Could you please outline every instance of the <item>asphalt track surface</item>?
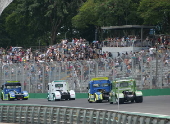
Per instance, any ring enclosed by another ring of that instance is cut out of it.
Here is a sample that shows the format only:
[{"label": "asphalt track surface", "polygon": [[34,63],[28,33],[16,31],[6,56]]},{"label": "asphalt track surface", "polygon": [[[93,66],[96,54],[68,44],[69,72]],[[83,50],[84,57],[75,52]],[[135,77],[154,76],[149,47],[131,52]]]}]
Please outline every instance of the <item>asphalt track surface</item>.
[{"label": "asphalt track surface", "polygon": [[82,99],[71,100],[51,101],[47,101],[47,99],[30,99],[26,100],[4,101],[0,100],[0,104],[18,104],[37,105],[43,105],[54,106],[75,107],[86,108],[101,109],[110,110],[121,111],[143,113],[155,115],[164,116],[168,116],[169,119],[170,115],[170,96],[168,95],[164,96],[145,96],[143,99],[143,103],[126,103],[118,105],[119,104],[110,104],[109,102],[97,103],[88,103],[87,99],[81,98]]}]

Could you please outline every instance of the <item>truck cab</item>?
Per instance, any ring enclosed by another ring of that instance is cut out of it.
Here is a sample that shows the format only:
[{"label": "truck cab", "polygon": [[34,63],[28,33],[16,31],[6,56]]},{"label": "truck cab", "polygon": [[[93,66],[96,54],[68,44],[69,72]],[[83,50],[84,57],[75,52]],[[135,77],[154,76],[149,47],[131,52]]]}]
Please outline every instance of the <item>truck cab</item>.
[{"label": "truck cab", "polygon": [[137,91],[136,88],[136,83],[135,79],[127,78],[120,78],[122,79],[117,79],[112,82],[112,89],[109,95],[109,100],[111,105],[112,104],[115,102],[116,103],[120,102],[118,103],[122,104],[126,102],[130,102],[133,103],[135,101],[136,103],[140,103],[143,102],[143,95],[141,91]]},{"label": "truck cab", "polygon": [[20,99],[24,100],[28,100],[29,96],[28,92],[26,91],[22,91],[21,83],[18,81],[9,81],[5,82],[1,87],[1,91],[2,89],[1,94],[1,99],[4,100],[16,100],[14,99],[20,100]]},{"label": "truck cab", "polygon": [[111,82],[108,77],[95,77],[97,78],[92,78],[88,85],[87,90],[88,88],[88,99],[89,103],[96,102],[102,102],[104,100],[108,101],[109,99],[109,93],[111,89]]},{"label": "truck cab", "polygon": [[64,99],[65,100],[75,100],[75,91],[73,90],[69,90],[69,85],[67,81],[63,80],[54,80],[56,81],[52,81],[51,83],[48,83],[48,91],[47,100],[49,101],[53,101],[53,100],[55,101]]}]

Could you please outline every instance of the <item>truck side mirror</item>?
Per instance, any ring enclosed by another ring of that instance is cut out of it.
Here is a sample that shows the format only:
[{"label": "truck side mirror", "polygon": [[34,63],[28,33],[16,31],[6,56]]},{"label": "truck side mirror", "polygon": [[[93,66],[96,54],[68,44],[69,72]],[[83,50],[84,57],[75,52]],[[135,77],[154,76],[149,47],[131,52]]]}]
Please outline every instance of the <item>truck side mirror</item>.
[{"label": "truck side mirror", "polygon": [[3,89],[3,87],[1,86],[2,91]]},{"label": "truck side mirror", "polygon": [[88,86],[87,89],[89,89]]}]

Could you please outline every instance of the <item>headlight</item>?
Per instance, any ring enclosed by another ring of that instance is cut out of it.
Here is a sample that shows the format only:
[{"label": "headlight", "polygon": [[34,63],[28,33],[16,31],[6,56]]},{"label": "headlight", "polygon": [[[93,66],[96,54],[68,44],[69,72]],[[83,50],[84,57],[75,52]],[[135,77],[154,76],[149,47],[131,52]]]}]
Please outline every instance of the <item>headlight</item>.
[{"label": "headlight", "polygon": [[23,92],[24,96],[28,96],[28,93],[24,93]]},{"label": "headlight", "polygon": [[113,92],[113,95],[115,95],[115,92]]}]

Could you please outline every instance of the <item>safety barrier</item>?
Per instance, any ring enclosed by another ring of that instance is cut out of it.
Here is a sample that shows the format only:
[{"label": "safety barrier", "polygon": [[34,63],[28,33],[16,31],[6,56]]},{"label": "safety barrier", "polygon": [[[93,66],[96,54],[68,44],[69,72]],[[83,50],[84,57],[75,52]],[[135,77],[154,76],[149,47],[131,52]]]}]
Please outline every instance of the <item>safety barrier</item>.
[{"label": "safety barrier", "polygon": [[12,123],[29,124],[170,124],[170,118],[162,117],[157,117],[133,113],[124,113],[116,111],[104,110],[97,110],[81,108],[76,108],[64,107],[54,106],[24,105],[23,105],[22,105],[0,104],[0,122]]},{"label": "safety barrier", "polygon": [[[167,89],[154,89],[140,90],[141,92],[142,90],[143,96],[155,96],[166,95],[170,95],[170,89],[169,88]],[[30,93],[29,96],[31,98],[47,98],[47,93]],[[76,93],[76,98],[88,98],[88,94],[86,93]]]}]

